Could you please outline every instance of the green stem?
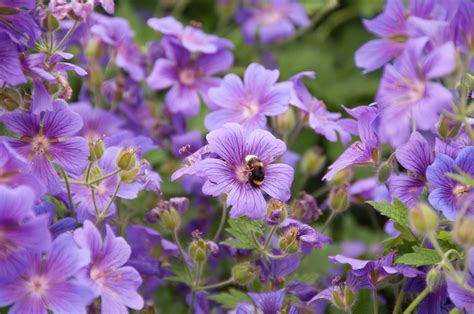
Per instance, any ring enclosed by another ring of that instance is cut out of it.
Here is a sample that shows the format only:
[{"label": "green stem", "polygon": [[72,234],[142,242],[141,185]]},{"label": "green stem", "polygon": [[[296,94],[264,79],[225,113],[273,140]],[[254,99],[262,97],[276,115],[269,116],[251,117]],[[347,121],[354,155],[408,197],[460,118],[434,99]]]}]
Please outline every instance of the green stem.
[{"label": "green stem", "polygon": [[227,217],[227,208],[225,204],[223,205],[221,219],[217,230],[216,233],[213,238],[213,242],[217,242],[217,241],[223,230]]},{"label": "green stem", "polygon": [[122,182],[123,181],[119,180],[111,197],[105,208],[100,212],[97,221],[98,219],[98,223],[102,222],[102,221],[105,217],[107,213],[107,212],[113,203],[120,187]]},{"label": "green stem", "polygon": [[100,182],[104,180],[117,174],[123,170],[121,169],[117,169],[107,174],[88,183],[88,185],[92,185]]},{"label": "green stem", "polygon": [[234,279],[232,278],[230,278],[224,281],[213,284],[208,285],[204,286],[198,287],[194,290],[198,291],[208,290],[210,289],[219,288],[233,283],[234,281]]},{"label": "green stem", "polygon": [[408,307],[403,313],[404,314],[408,314],[412,313],[423,299],[428,295],[430,291],[428,287],[426,287],[412,302]]},{"label": "green stem", "polygon": [[78,20],[74,20],[74,22],[70,29],[69,29],[65,35],[57,45],[56,48],[56,50],[60,50],[65,43],[73,33],[75,30],[78,24]]},{"label": "green stem", "polygon": [[203,262],[198,262],[197,265],[197,272],[195,281],[192,288],[191,296],[191,300],[188,313],[193,313],[193,309],[195,300],[196,288],[198,287],[201,277],[203,269]]},{"label": "green stem", "polygon": [[264,254],[268,257],[272,259],[278,260],[279,259],[283,259],[287,257],[288,255],[289,254],[278,255],[274,255],[268,252],[264,251]]},{"label": "green stem", "polygon": [[185,9],[188,4],[189,1],[187,0],[178,0],[177,4],[176,4],[171,13],[171,15],[176,16],[174,17],[179,18],[182,14],[182,13]]},{"label": "green stem", "polygon": [[336,216],[338,214],[334,211],[331,211],[331,213],[327,220],[325,222],[321,230],[322,234],[324,232]]},{"label": "green stem", "polygon": [[91,187],[91,194],[94,207],[97,219],[98,219],[98,218],[100,214],[97,204],[96,199],[95,192],[95,188],[93,187]]},{"label": "green stem", "polygon": [[68,196],[68,199],[70,208],[70,212],[73,213],[74,213],[74,206],[72,198],[72,194],[71,192],[69,180],[68,176],[65,171],[61,168],[60,169],[60,170],[64,178],[65,184],[66,184],[66,188]]},{"label": "green stem", "polygon": [[172,233],[173,240],[177,246],[180,253],[182,259],[184,263],[189,277],[192,278],[192,272],[190,267],[187,262],[185,252],[182,246],[178,236],[177,229],[175,228]]},{"label": "green stem", "polygon": [[378,294],[376,289],[374,289],[373,292],[373,312],[374,314],[378,314],[379,309],[378,298]]},{"label": "green stem", "polygon": [[267,237],[263,247],[264,252],[266,250],[270,242],[273,235],[277,228],[277,225],[276,225],[272,227],[268,236]]},{"label": "green stem", "polygon": [[402,288],[401,286],[400,291],[396,300],[396,303],[394,309],[393,314],[399,314],[401,312],[401,308],[403,301],[405,292],[404,294],[403,286]]},{"label": "green stem", "polygon": [[88,165],[86,170],[85,183],[87,186],[89,183],[89,179],[91,170],[93,163],[91,160]]},{"label": "green stem", "polygon": [[320,196],[321,196],[330,190],[332,188],[328,185],[326,185],[318,189],[314,192],[313,192],[312,196],[316,198]]}]

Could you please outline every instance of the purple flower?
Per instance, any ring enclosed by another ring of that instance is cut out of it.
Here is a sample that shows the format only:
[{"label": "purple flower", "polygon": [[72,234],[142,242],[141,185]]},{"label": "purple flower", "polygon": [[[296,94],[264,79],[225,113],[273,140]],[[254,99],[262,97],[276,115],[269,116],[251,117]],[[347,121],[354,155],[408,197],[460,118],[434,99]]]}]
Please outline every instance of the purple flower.
[{"label": "purple flower", "polygon": [[474,146],[469,146],[461,150],[455,159],[443,154],[438,155],[432,165],[427,168],[426,175],[428,182],[432,185],[432,190],[429,195],[429,201],[434,208],[442,212],[447,219],[454,220],[459,211],[470,213],[474,213],[474,209],[472,199],[473,188],[468,185],[459,182],[447,176],[448,173],[466,174],[474,177]]},{"label": "purple flower", "polygon": [[[283,283],[284,283],[286,276],[296,271],[300,263],[300,258],[297,254],[293,254],[281,259],[271,259],[270,263],[260,262],[259,264],[262,268],[260,279],[264,282],[270,281],[274,287],[277,287]],[[281,252],[278,250],[273,250],[273,255],[281,255]]]},{"label": "purple flower", "polygon": [[291,217],[304,223],[309,223],[312,221],[316,221],[322,213],[321,209],[318,205],[315,198],[311,195],[303,191],[298,196],[293,203],[293,207],[291,213]]},{"label": "purple flower", "polygon": [[246,42],[250,44],[254,44],[256,35],[258,33],[260,40],[263,44],[269,44],[293,36],[296,31],[296,27],[304,28],[310,26],[310,21],[305,11],[304,6],[299,3],[295,0],[276,0],[264,1],[258,0],[253,2],[252,6],[243,10],[238,16],[238,20],[241,25],[242,34]]},{"label": "purple flower", "polygon": [[382,140],[387,141],[393,146],[399,146],[407,141],[413,124],[420,130],[429,130],[435,125],[439,118],[439,113],[444,109],[449,109],[449,104],[452,98],[451,93],[441,84],[432,80],[451,74],[456,66],[454,45],[450,42],[432,50],[428,55],[423,55],[423,50],[427,42],[427,38],[420,38],[409,43],[404,52],[394,65],[386,65],[377,94],[376,100],[381,111],[380,130]]},{"label": "purple flower", "polygon": [[[454,278],[449,276],[447,279],[447,286],[449,297],[456,307],[465,312],[468,313],[474,308],[474,291],[473,293],[474,285],[474,248],[470,248],[468,252],[465,253],[469,255],[469,262],[467,275],[467,279],[463,285]],[[459,276],[464,276],[460,272]]]},{"label": "purple flower", "polygon": [[195,152],[204,145],[202,135],[199,131],[195,130],[194,131],[190,131],[186,133],[178,134],[174,135],[170,137],[171,145],[170,143],[172,153],[177,157],[181,156],[187,152]]},{"label": "purple flower", "polygon": [[105,137],[111,137],[123,129],[124,125],[124,121],[117,116],[101,108],[97,107],[93,108],[88,102],[80,102],[75,104],[71,104],[71,110],[81,116],[83,123],[83,125],[77,134],[88,140],[96,141]]},{"label": "purple flower", "polygon": [[214,35],[205,34],[201,29],[190,26],[184,26],[172,16],[168,16],[161,18],[150,18],[147,23],[151,28],[166,35],[171,37],[175,40],[182,46],[190,52],[200,52],[208,54],[216,53],[221,48],[230,48],[234,45],[229,40],[220,38]]},{"label": "purple flower", "polygon": [[382,38],[374,40],[368,42],[358,49],[355,54],[355,61],[357,66],[364,69],[365,73],[373,71],[379,68],[401,54],[406,44],[408,38],[407,21],[410,15],[422,18],[430,18],[434,5],[434,0],[422,1],[416,0],[410,1],[410,9],[406,10],[402,0],[387,0],[383,13],[371,20],[363,20],[363,24],[368,31]]},{"label": "purple flower", "polygon": [[91,263],[80,270],[77,277],[81,282],[86,283],[92,288],[96,297],[101,296],[101,312],[106,313],[128,313],[127,307],[137,310],[142,309],[144,305],[143,298],[136,292],[143,281],[136,270],[130,266],[124,266],[127,262],[131,254],[131,248],[122,237],[116,237],[109,225],[106,226],[106,234],[103,241],[100,233],[94,225],[89,221],[85,221],[83,227],[74,231],[74,238],[79,245],[89,251],[91,256]]},{"label": "purple flower", "polygon": [[233,56],[230,52],[223,48],[211,54],[201,54],[194,59],[191,53],[181,46],[174,43],[166,37],[161,41],[165,49],[166,58],[160,58],[155,63],[151,73],[147,78],[147,82],[150,87],[155,90],[162,90],[171,87],[166,95],[165,100],[166,107],[172,113],[181,113],[186,116],[195,116],[199,111],[199,97],[200,95],[209,106],[209,101],[207,94],[209,88],[218,86],[221,80],[212,76],[224,71],[232,65],[233,61]]},{"label": "purple flower", "polygon": [[209,96],[210,100],[217,105],[218,109],[210,113],[206,116],[205,123],[207,129],[212,130],[222,127],[225,123],[235,122],[241,124],[245,129],[250,131],[256,129],[266,127],[266,116],[275,116],[285,112],[288,108],[291,86],[288,82],[276,83],[279,76],[279,70],[268,70],[259,64],[251,63],[245,71],[243,82],[239,77],[234,74],[229,74],[224,77],[220,87],[209,89]]},{"label": "purple flower", "polygon": [[431,146],[425,138],[420,133],[416,132],[411,135],[410,141],[397,148],[396,153],[397,160],[404,168],[410,172],[410,175],[402,174],[389,177],[388,184],[390,190],[391,196],[400,200],[407,206],[412,206],[416,204],[422,195],[424,187],[426,186],[425,176],[427,167],[433,162],[434,158]]},{"label": "purple flower", "polygon": [[8,143],[21,155],[30,161],[32,172],[48,189],[50,193],[58,192],[62,189],[58,175],[52,164],[54,162],[61,166],[66,171],[76,175],[80,174],[87,165],[89,153],[89,149],[86,140],[81,137],[74,137],[73,135],[82,128],[82,121],[79,115],[69,110],[65,101],[59,99],[53,102],[53,111],[47,112],[42,116],[19,112],[6,115],[2,120],[8,128],[20,135],[20,139],[7,138]]},{"label": "purple flower", "polygon": [[7,14],[2,14],[2,23],[0,23],[0,34],[7,34],[15,43],[23,45],[34,46],[34,42],[39,39],[42,33],[39,23],[39,18],[34,10],[37,4],[35,0],[24,0],[18,1],[0,0],[0,7],[8,7],[16,10]]},{"label": "purple flower", "polygon": [[5,142],[0,139],[0,185],[4,185],[12,187],[27,186],[33,190],[36,196],[36,200],[40,200],[45,192],[45,187],[41,184],[37,178],[28,174],[31,170],[30,166],[26,160],[13,150],[7,142]]},{"label": "purple flower", "polygon": [[[77,209],[77,213],[79,221],[84,221],[85,219],[94,220],[97,218],[96,208],[92,196],[91,188],[82,184],[72,184],[71,187],[74,202],[78,204]],[[117,147],[111,147],[106,150],[104,154],[92,167],[89,182],[118,170],[116,159],[121,149]],[[95,185],[95,201],[99,212],[105,210],[111,199],[118,182],[120,175],[117,174],[105,179]],[[139,192],[142,188],[141,184],[134,182],[122,182],[117,192],[116,196],[125,199],[133,199],[137,197]],[[109,217],[115,214],[115,204],[112,202],[106,213],[102,213],[103,217]],[[82,179],[85,179],[85,173]]]},{"label": "purple flower", "polygon": [[33,205],[35,194],[30,188],[23,186],[13,189],[0,185],[0,282],[7,282],[13,279],[23,270],[27,263],[27,257],[28,253],[34,254],[43,252],[48,249],[51,243],[51,237],[48,230],[48,216],[44,215],[36,217],[33,210]]},{"label": "purple flower", "polygon": [[350,196],[352,201],[361,201],[372,200],[378,202],[390,201],[390,194],[386,186],[379,183],[375,177],[370,177],[362,179],[356,181],[351,184],[348,190]]},{"label": "purple flower", "polygon": [[322,248],[324,245],[332,242],[331,238],[317,231],[312,227],[290,218],[288,218],[280,224],[280,228],[284,228],[285,232],[284,236],[292,240],[293,238],[300,243],[300,250],[306,255],[310,253],[313,248]]},{"label": "purple flower", "polygon": [[346,109],[353,117],[357,119],[357,123],[353,120],[344,121],[359,134],[360,140],[355,142],[341,154],[335,162],[329,166],[329,170],[323,178],[325,180],[330,180],[341,170],[356,165],[371,164],[377,161],[379,153],[379,140],[375,126],[375,121],[378,116],[378,112],[377,108],[370,106],[363,106],[352,109]]},{"label": "purple flower", "polygon": [[[284,163],[270,164],[286,151],[286,146],[282,141],[275,138],[270,132],[262,130],[255,130],[247,136],[242,126],[231,122],[220,129],[210,132],[206,137],[212,151],[217,154],[219,158],[210,157],[199,161],[195,166],[199,174],[207,179],[203,187],[203,193],[210,195],[217,196],[223,193],[229,193],[227,199],[227,206],[232,206],[230,213],[231,218],[237,218],[242,215],[257,219],[265,216],[266,210],[266,204],[263,192],[276,199],[284,202],[290,198],[290,187],[293,180],[294,169]],[[253,166],[249,164],[253,160],[261,165],[261,169],[258,178],[254,176],[255,172]]]},{"label": "purple flower", "polygon": [[311,94],[301,80],[305,77],[313,79],[315,78],[315,72],[302,72],[293,76],[290,80],[293,84],[293,88],[291,96],[290,103],[297,107],[308,116],[308,122],[310,127],[317,133],[325,136],[327,140],[334,142],[338,140],[338,134],[341,141],[345,146],[351,139],[351,135],[338,123],[341,113],[332,113],[326,110],[326,106],[323,102],[312,96]]},{"label": "purple flower", "polygon": [[79,248],[75,242],[71,234],[64,234],[54,240],[50,251],[45,255],[31,253],[25,254],[28,264],[20,276],[11,282],[0,286],[0,306],[5,306],[14,303],[8,312],[13,313],[46,313],[50,311],[56,313],[86,313],[86,306],[93,301],[93,292],[84,282],[78,281],[74,278],[80,268],[88,264],[90,260],[88,252]]},{"label": "purple flower", "polygon": [[0,64],[0,84],[6,83],[13,86],[19,85],[25,83],[27,81],[22,70],[20,62],[20,57],[17,45],[5,34],[0,33],[0,58],[2,61]]},{"label": "purple flower", "polygon": [[253,307],[250,303],[244,302],[239,303],[235,309],[235,313],[242,314],[251,314],[255,313],[255,306],[262,314],[270,314],[279,313],[282,309],[285,297],[285,289],[281,289],[276,291],[259,293],[247,293],[255,305]]}]

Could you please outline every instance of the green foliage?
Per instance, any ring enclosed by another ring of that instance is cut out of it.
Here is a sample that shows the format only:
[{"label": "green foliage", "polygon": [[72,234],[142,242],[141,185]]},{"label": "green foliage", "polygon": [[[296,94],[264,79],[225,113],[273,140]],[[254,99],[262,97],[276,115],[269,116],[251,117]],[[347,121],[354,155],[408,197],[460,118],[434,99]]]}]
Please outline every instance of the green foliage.
[{"label": "green foliage", "polygon": [[230,227],[225,230],[236,240],[228,240],[221,243],[237,248],[246,249],[250,249],[257,248],[257,245],[253,239],[252,232],[257,238],[263,234],[263,227],[262,222],[250,219],[246,217],[241,217],[237,219],[229,219],[228,222]]},{"label": "green foliage", "polygon": [[235,308],[236,305],[241,302],[251,302],[250,298],[247,295],[247,294],[239,290],[231,288],[229,291],[220,293],[213,294],[209,296],[208,297],[209,300],[212,300],[220,304],[223,308],[227,309],[231,309]]},{"label": "green foliage", "polygon": [[186,269],[184,264],[178,262],[174,262],[176,263],[171,264],[171,270],[174,274],[174,276],[168,277],[167,280],[172,281],[186,283],[186,284],[191,286],[193,284],[193,280],[189,275],[189,274]]},{"label": "green foliage", "polygon": [[414,246],[413,249],[414,253],[408,253],[401,256],[396,260],[396,263],[401,264],[415,266],[433,265],[440,262],[440,258],[436,251],[431,249],[421,248]]},{"label": "green foliage", "polygon": [[398,199],[394,199],[394,203],[393,205],[388,202],[381,203],[381,202],[368,201],[368,203],[374,207],[378,211],[383,215],[391,219],[396,223],[404,227],[409,227],[408,216],[408,208],[402,203]]}]

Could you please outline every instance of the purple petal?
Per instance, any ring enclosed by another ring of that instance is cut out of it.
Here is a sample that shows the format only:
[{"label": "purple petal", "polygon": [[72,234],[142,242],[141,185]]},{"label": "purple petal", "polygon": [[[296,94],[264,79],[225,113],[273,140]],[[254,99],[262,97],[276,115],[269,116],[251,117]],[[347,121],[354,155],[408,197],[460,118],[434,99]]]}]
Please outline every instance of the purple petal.
[{"label": "purple petal", "polygon": [[44,111],[52,111],[52,99],[43,83],[39,80],[33,80],[33,93],[31,101],[31,112],[34,114],[38,114]]},{"label": "purple petal", "polygon": [[363,24],[367,30],[381,37],[390,37],[399,35],[403,35],[405,31],[405,8],[402,0],[387,0],[383,13],[371,20],[363,20]]},{"label": "purple petal", "polygon": [[147,23],[151,28],[164,34],[167,34],[178,35],[183,31],[183,27],[181,23],[171,16],[166,16],[168,17],[160,18],[150,18],[147,22]]},{"label": "purple petal", "polygon": [[267,70],[261,65],[255,63],[251,63],[248,67],[245,72],[244,77],[244,83],[246,88],[250,91],[251,95],[257,96],[262,96],[266,94],[272,87],[276,82],[279,76],[279,70]]},{"label": "purple petal", "polygon": [[404,204],[409,207],[416,205],[420,199],[423,193],[423,190],[426,184],[425,182],[417,178],[401,174],[397,176],[391,176],[388,181],[388,184],[391,196],[400,200]]},{"label": "purple petal", "polygon": [[416,132],[411,135],[410,140],[405,144],[396,149],[396,156],[399,163],[405,168],[422,177],[426,176],[425,175],[426,169],[432,163],[434,159],[430,144],[427,141],[420,133]]},{"label": "purple petal", "polygon": [[84,170],[88,162],[89,150],[88,144],[84,138],[80,137],[73,137],[61,142],[51,143],[48,149],[52,156],[54,160],[62,167],[67,171],[77,175],[81,174]]},{"label": "purple petal", "polygon": [[0,81],[3,81],[13,86],[22,84],[27,81],[22,71],[22,68],[20,63],[18,51],[16,45],[10,40],[8,36],[4,34],[0,34],[0,58],[2,61],[0,64]]},{"label": "purple petal", "polygon": [[234,165],[239,165],[243,163],[245,156],[245,151],[244,150],[245,146],[244,131],[241,126],[235,123],[229,123],[222,128],[210,132],[206,137],[207,140],[213,152],[217,153],[225,161],[229,162]]},{"label": "purple petal", "polygon": [[353,270],[360,270],[366,267],[370,261],[363,260],[351,258],[347,257],[343,255],[337,255],[335,256],[329,256],[329,261],[333,262],[337,262],[343,264],[349,264]]},{"label": "purple petal", "polygon": [[44,130],[45,134],[48,138],[53,139],[70,136],[75,134],[81,129],[83,124],[80,115],[72,111],[67,107],[67,103],[63,100],[59,99],[53,102],[53,111],[47,112],[44,117]]},{"label": "purple petal", "polygon": [[284,202],[288,200],[291,196],[290,188],[293,180],[294,172],[293,168],[285,164],[271,164],[266,167],[265,172],[265,177],[264,182],[261,188],[267,194],[276,199]]},{"label": "purple petal", "polygon": [[269,131],[257,129],[252,132],[247,140],[245,151],[245,155],[255,155],[265,163],[269,163],[281,156],[285,153],[287,149],[286,144],[282,141],[274,137]]},{"label": "purple petal", "polygon": [[364,73],[371,72],[381,67],[397,56],[401,53],[404,47],[403,43],[393,41],[385,39],[376,39],[368,42],[358,49],[355,53],[355,62],[357,66],[364,69]]},{"label": "purple petal", "polygon": [[259,309],[265,314],[278,313],[282,308],[285,297],[285,289],[281,289],[276,291],[263,293],[248,293],[249,297],[250,297],[257,307]]},{"label": "purple petal", "polygon": [[230,217],[234,219],[238,218],[242,215],[246,216],[253,219],[260,219],[265,216],[266,208],[266,203],[264,198],[260,190],[258,190],[248,183],[235,186],[228,195],[227,200],[227,205],[232,207],[230,211]]},{"label": "purple petal", "polygon": [[158,59],[155,63],[153,68],[150,74],[146,79],[148,84],[152,89],[159,90],[164,89],[169,87],[178,81],[176,66],[169,60],[165,59]]},{"label": "purple petal", "polygon": [[181,113],[186,116],[194,116],[198,114],[199,110],[199,106],[200,102],[197,91],[196,91],[190,87],[182,85],[174,85],[167,94],[165,98],[166,106],[170,112],[175,113]]},{"label": "purple petal", "polygon": [[430,79],[437,78],[445,76],[449,74],[455,69],[456,65],[456,53],[454,45],[452,42],[449,42],[433,50],[426,58],[423,64],[423,71],[426,77]]},{"label": "purple petal", "polygon": [[225,49],[219,49],[216,53],[212,54],[202,54],[196,59],[195,63],[198,68],[203,70],[207,75],[212,75],[217,74],[223,72],[231,67],[233,63],[234,59],[233,54]]},{"label": "purple petal", "polygon": [[237,102],[241,99],[243,99],[246,93],[244,86],[241,80],[237,75],[233,74],[229,74],[224,77],[220,87],[212,88],[210,89],[208,94],[210,99],[219,106],[230,109],[235,109]]}]

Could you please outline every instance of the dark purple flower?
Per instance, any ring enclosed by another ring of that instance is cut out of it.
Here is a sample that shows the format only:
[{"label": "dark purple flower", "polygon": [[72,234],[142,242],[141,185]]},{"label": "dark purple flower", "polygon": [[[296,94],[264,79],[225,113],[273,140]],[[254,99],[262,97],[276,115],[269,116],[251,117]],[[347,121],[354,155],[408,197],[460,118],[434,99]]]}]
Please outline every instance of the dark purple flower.
[{"label": "dark purple flower", "polygon": [[230,52],[223,48],[211,54],[201,54],[194,59],[191,53],[181,46],[175,44],[166,38],[161,41],[165,47],[166,58],[160,58],[155,63],[151,73],[147,78],[147,83],[152,89],[161,90],[172,87],[166,94],[165,101],[168,110],[173,113],[181,113],[186,116],[195,116],[199,111],[200,95],[209,106],[209,100],[207,96],[208,89],[219,85],[221,80],[212,76],[224,71],[232,65],[233,61],[233,56]]},{"label": "dark purple flower", "polygon": [[434,161],[434,155],[431,146],[425,138],[420,133],[416,132],[411,135],[410,141],[397,148],[396,153],[397,160],[409,173],[409,175],[405,174],[394,175],[389,178],[388,185],[390,190],[391,196],[400,200],[407,206],[412,206],[416,204],[422,195],[424,187],[426,186],[425,176],[427,167]]},{"label": "dark purple flower", "polygon": [[315,72],[302,72],[293,76],[290,80],[293,84],[293,86],[290,103],[298,108],[307,115],[309,125],[315,132],[324,136],[328,140],[334,142],[339,138],[344,145],[348,143],[351,139],[350,133],[345,130],[338,122],[341,116],[341,113],[334,113],[327,111],[326,105],[321,101],[312,95],[301,80],[305,77],[313,79],[315,78]]},{"label": "dark purple flower", "polygon": [[[286,151],[286,146],[282,141],[275,138],[270,132],[262,130],[255,130],[247,136],[241,125],[229,123],[222,128],[211,132],[206,137],[212,151],[217,154],[220,158],[206,158],[196,163],[195,167],[199,174],[207,179],[203,187],[203,193],[210,195],[217,196],[223,193],[229,193],[227,199],[227,206],[232,206],[230,213],[231,218],[237,218],[242,215],[257,219],[264,217],[266,210],[266,204],[263,193],[267,194],[276,199],[284,202],[290,198],[290,187],[293,180],[293,168],[285,164],[270,164]],[[251,182],[252,170],[249,165],[249,158],[255,158],[263,163],[262,170],[264,174],[264,178],[256,184]]]},{"label": "dark purple flower", "polygon": [[253,300],[254,306],[246,302],[242,302],[238,304],[234,311],[239,314],[251,314],[255,313],[255,306],[262,314],[272,314],[279,313],[282,309],[285,297],[285,289],[281,289],[279,290],[270,292],[252,293],[248,293],[249,297]]},{"label": "dark purple flower", "polygon": [[24,186],[28,186],[34,191],[37,200],[41,199],[43,195],[46,191],[45,187],[41,184],[37,178],[28,174],[31,170],[31,168],[27,161],[10,147],[8,143],[0,139],[0,185],[4,185],[12,187]]},{"label": "dark purple flower", "polygon": [[89,150],[86,140],[81,137],[72,136],[82,128],[82,121],[79,115],[69,110],[65,101],[59,99],[53,102],[53,111],[46,112],[43,116],[19,112],[6,115],[2,119],[3,123],[14,132],[20,135],[20,139],[7,138],[8,143],[21,155],[30,161],[32,172],[48,189],[50,193],[58,192],[62,189],[58,175],[52,164],[54,162],[61,166],[65,170],[73,174],[78,175],[83,171],[88,162]]},{"label": "dark purple flower", "polygon": [[0,33],[0,58],[2,61],[0,64],[0,82],[1,84],[5,83],[14,86],[26,83],[26,78],[22,70],[20,62],[20,57],[18,49],[17,44],[12,41],[7,35]]},{"label": "dark purple flower", "polygon": [[211,112],[206,116],[205,121],[206,129],[211,130],[217,129],[228,123],[233,122],[241,124],[247,131],[266,127],[266,117],[279,115],[287,110],[290,98],[291,84],[287,82],[276,83],[279,76],[279,70],[268,70],[259,64],[251,63],[245,71],[243,82],[239,77],[234,74],[229,74],[224,77],[220,87],[211,88],[208,95],[210,99],[217,107],[215,111]]},{"label": "dark purple flower", "polygon": [[427,55],[422,54],[427,42],[427,38],[420,38],[409,43],[404,52],[394,65],[386,65],[377,94],[376,100],[381,111],[380,126],[380,133],[382,140],[388,142],[393,146],[399,146],[407,141],[414,123],[419,130],[431,130],[438,120],[440,112],[444,109],[449,109],[452,96],[449,90],[433,80],[450,74],[455,69],[456,63],[454,45],[450,42],[443,45],[433,50]]},{"label": "dark purple flower", "polygon": [[470,176],[474,176],[474,146],[469,146],[461,150],[455,159],[443,154],[438,155],[432,165],[427,168],[426,176],[433,189],[430,193],[429,197],[429,201],[434,208],[442,212],[447,219],[454,220],[461,209],[463,213],[474,213],[474,209],[472,199],[473,188],[468,185],[459,182],[447,176],[448,173],[466,174]]},{"label": "dark purple flower", "polygon": [[127,307],[137,310],[143,309],[144,301],[137,291],[142,282],[141,278],[137,271],[131,266],[124,266],[127,262],[131,254],[131,248],[122,237],[116,237],[111,228],[107,224],[105,237],[102,241],[102,236],[95,226],[89,221],[85,221],[83,227],[74,231],[74,237],[79,246],[88,250],[91,256],[91,263],[80,270],[77,276],[80,281],[87,284],[93,289],[95,297],[101,296],[101,312],[106,313],[128,313]]},{"label": "dark purple flower", "polygon": [[[91,220],[95,220],[97,215],[96,208],[92,196],[91,188],[82,184],[72,184],[71,187],[74,202],[78,204],[77,209],[78,220],[83,221],[87,219]],[[89,181],[102,177],[118,169],[116,161],[118,155],[121,149],[117,147],[111,147],[106,150],[104,154],[92,167]],[[117,185],[120,175],[116,174],[107,178],[96,184],[94,190],[96,206],[99,213],[105,210],[112,197],[114,191]],[[116,195],[117,197],[125,199],[133,199],[137,197],[139,192],[143,187],[140,183],[134,182],[122,182]],[[115,214],[115,205],[113,202],[105,213],[100,214],[104,217],[109,217]],[[81,179],[85,180],[85,173]]]},{"label": "dark purple flower", "polygon": [[[297,270],[300,263],[300,258],[297,254],[293,254],[281,259],[271,259],[269,263],[261,262],[262,270],[260,274],[260,279],[264,282],[270,281],[274,287],[279,287],[285,281],[285,277],[290,274]],[[273,250],[273,255],[281,255],[280,250]]]},{"label": "dark purple flower", "polygon": [[47,250],[51,243],[51,236],[48,230],[48,215],[35,216],[33,209],[33,205],[35,194],[30,188],[23,186],[13,189],[0,185],[0,282],[7,282],[14,279],[26,266],[28,253],[34,254],[43,252]]},{"label": "dark purple flower", "polygon": [[325,180],[331,180],[340,170],[357,165],[372,164],[377,161],[379,153],[379,146],[380,144],[378,136],[376,132],[375,121],[378,116],[378,111],[376,107],[370,106],[362,106],[352,109],[346,109],[353,117],[357,119],[357,123],[353,120],[344,121],[348,124],[347,125],[354,128],[361,139],[355,142],[341,154],[335,162],[329,166],[329,170],[323,178]]},{"label": "dark purple flower", "polygon": [[288,218],[280,224],[280,228],[284,228],[285,232],[283,236],[291,239],[295,238],[300,244],[300,250],[306,255],[310,253],[312,249],[317,248],[322,248],[324,245],[332,242],[331,238],[317,231],[312,227],[290,218]]},{"label": "dark purple flower", "polygon": [[46,313],[50,311],[56,313],[86,313],[86,306],[94,300],[92,290],[83,282],[74,279],[80,269],[90,263],[90,257],[87,251],[79,249],[71,234],[64,234],[53,241],[51,249],[46,255],[30,253],[25,255],[28,262],[21,275],[11,282],[0,286],[0,306],[13,305],[8,311],[12,313]]},{"label": "dark purple flower", "polygon": [[42,32],[37,15],[34,11],[37,5],[35,0],[22,0],[18,1],[4,0],[0,0],[0,7],[8,7],[17,10],[7,14],[2,14],[2,21],[0,24],[0,34],[6,34],[16,43],[24,45],[33,46],[33,43],[40,38]]},{"label": "dark purple flower", "polygon": [[151,28],[168,36],[170,36],[178,42],[182,46],[190,52],[199,52],[209,54],[216,53],[221,48],[230,48],[234,45],[229,40],[220,38],[214,35],[205,34],[201,29],[191,26],[184,26],[172,16],[168,16],[161,18],[150,18],[147,23]]},{"label": "dark purple flower", "polygon": [[306,13],[303,5],[294,0],[276,0],[264,1],[258,0],[252,2],[252,6],[246,8],[238,15],[238,20],[241,25],[242,34],[246,42],[254,45],[257,32],[260,40],[263,44],[269,44],[293,36],[296,31],[296,27],[304,28],[310,26],[310,21]]}]

